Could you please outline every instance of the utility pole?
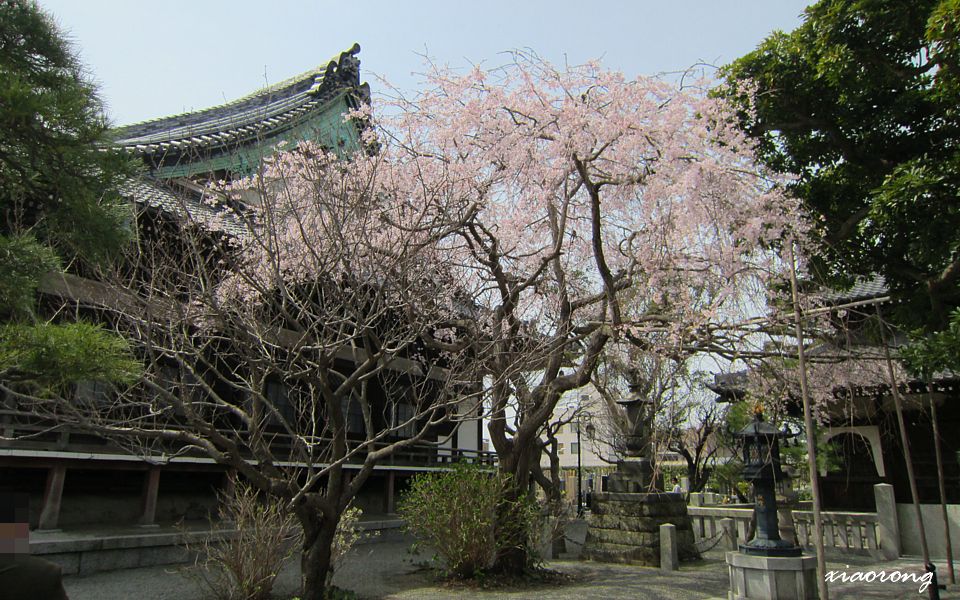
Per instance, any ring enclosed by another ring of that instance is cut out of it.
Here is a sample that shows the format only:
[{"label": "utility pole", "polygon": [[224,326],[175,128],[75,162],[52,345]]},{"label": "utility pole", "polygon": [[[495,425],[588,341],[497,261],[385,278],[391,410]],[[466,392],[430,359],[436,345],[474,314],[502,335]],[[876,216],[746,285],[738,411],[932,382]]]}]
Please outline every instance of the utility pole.
[{"label": "utility pole", "polygon": [[578,518],[583,516],[583,510],[582,479],[581,448],[581,416],[578,411],[576,422],[577,448],[577,493],[578,505],[577,514]]}]

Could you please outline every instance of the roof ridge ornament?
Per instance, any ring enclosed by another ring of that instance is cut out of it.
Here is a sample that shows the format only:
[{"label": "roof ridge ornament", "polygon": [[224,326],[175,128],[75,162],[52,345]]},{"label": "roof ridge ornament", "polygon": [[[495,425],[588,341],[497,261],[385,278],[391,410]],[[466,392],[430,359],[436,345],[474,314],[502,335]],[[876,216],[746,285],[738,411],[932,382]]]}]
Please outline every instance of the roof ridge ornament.
[{"label": "roof ridge ornament", "polygon": [[360,46],[357,42],[350,49],[341,53],[337,60],[331,60],[322,74],[315,77],[313,84],[307,93],[318,97],[323,92],[331,88],[345,84],[354,87],[360,87],[360,61],[356,56],[360,51]]}]

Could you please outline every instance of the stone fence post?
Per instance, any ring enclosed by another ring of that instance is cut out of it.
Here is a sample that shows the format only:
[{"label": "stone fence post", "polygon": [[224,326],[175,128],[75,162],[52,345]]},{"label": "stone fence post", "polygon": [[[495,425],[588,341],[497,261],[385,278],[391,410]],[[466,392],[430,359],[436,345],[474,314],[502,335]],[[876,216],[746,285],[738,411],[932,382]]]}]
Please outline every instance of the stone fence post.
[{"label": "stone fence post", "polygon": [[877,540],[884,559],[889,560],[894,560],[900,557],[900,537],[897,510],[893,486],[889,484],[875,484],[874,490],[877,518]]},{"label": "stone fence post", "polygon": [[719,522],[725,539],[724,544],[727,550],[733,551],[738,549],[738,544],[735,521],[731,518],[721,518]]},{"label": "stone fence post", "polygon": [[660,566],[662,570],[675,571],[679,566],[676,525],[667,523],[660,525],[659,529],[660,537]]}]

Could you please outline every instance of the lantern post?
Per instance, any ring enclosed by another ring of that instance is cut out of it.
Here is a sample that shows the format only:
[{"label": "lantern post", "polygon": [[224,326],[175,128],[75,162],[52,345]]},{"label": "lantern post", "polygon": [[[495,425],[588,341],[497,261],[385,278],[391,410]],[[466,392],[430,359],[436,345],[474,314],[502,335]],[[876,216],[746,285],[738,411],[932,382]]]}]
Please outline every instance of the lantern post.
[{"label": "lantern post", "polygon": [[764,421],[762,411],[759,406],[755,409],[753,421],[737,434],[742,441],[744,479],[752,483],[754,488],[756,527],[753,539],[739,545],[739,551],[728,552],[726,556],[730,579],[730,597],[739,600],[774,600],[782,598],[794,598],[800,600],[812,600],[818,597],[818,590],[816,557],[803,554],[802,548],[780,537],[776,496],[776,484],[786,479],[781,466],[779,439],[793,435],[788,431],[779,431],[772,425]]},{"label": "lantern post", "polygon": [[745,480],[753,484],[755,497],[755,504],[754,508],[757,524],[754,538],[748,542],[740,545],[740,551],[747,554],[766,556],[801,556],[801,547],[780,538],[776,494],[776,484],[786,478],[782,470],[779,443],[779,438],[791,435],[777,429],[769,423],[764,421],[762,413],[759,409],[754,411],[754,420],[737,434],[742,439],[743,451],[743,475]]}]

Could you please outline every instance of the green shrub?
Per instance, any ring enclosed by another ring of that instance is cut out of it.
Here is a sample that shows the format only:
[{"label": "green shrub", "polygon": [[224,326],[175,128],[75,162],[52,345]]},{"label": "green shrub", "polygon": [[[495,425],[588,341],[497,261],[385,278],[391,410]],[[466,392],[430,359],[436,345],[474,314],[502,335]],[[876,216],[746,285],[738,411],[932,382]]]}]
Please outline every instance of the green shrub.
[{"label": "green shrub", "polygon": [[[341,515],[331,548],[330,566],[327,575],[326,586],[328,590],[328,595],[338,593],[347,593],[347,590],[340,590],[331,585],[332,579],[335,572],[340,569],[348,553],[361,538],[365,537],[369,538],[377,536],[378,532],[364,533],[359,524],[362,513],[362,509],[350,505]],[[339,597],[331,596],[332,600]]]},{"label": "green shrub", "polygon": [[498,507],[508,480],[505,476],[473,466],[461,465],[450,471],[419,475],[414,478],[410,488],[399,504],[399,513],[406,522],[406,529],[422,543],[433,550],[447,572],[458,577],[475,577],[491,566],[500,548],[515,544],[533,545],[538,513],[535,502],[526,497],[505,513],[509,514],[510,524],[499,528],[500,539],[496,539]]}]

